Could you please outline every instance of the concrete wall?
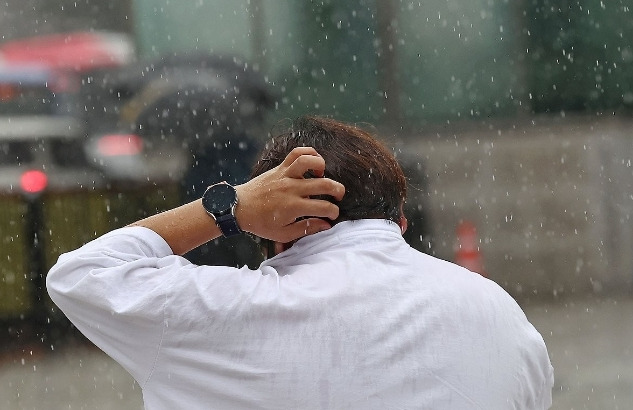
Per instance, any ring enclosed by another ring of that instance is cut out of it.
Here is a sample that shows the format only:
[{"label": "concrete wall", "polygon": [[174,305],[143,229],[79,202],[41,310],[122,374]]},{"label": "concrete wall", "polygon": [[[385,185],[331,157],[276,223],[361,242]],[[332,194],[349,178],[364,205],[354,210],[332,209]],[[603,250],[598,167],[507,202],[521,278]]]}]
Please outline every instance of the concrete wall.
[{"label": "concrete wall", "polygon": [[559,297],[572,294],[629,290],[633,277],[633,227],[630,219],[633,212],[633,121],[614,118],[539,118],[514,121],[510,124],[491,123],[424,131],[402,156],[419,159],[427,187],[422,191],[411,189],[410,202],[421,204],[426,210],[431,234],[430,243],[431,253],[448,260],[454,260],[456,241],[455,229],[461,220],[468,220],[476,225],[486,274],[518,298],[545,297]]}]

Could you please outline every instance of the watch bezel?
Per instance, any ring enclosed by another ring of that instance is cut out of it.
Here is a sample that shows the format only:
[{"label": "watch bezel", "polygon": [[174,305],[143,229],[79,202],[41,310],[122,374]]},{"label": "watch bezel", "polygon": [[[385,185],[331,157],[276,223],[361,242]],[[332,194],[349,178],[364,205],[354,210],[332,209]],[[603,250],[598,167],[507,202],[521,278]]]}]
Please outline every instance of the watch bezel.
[{"label": "watch bezel", "polygon": [[222,233],[224,237],[234,236],[242,232],[235,217],[235,209],[238,202],[237,192],[233,186],[225,182],[207,187],[202,197],[202,204],[207,213],[212,217]]},{"label": "watch bezel", "polygon": [[[207,212],[216,219],[221,216],[229,213],[234,214],[234,210],[237,203],[237,193],[234,187],[227,183],[220,183],[208,187],[205,191],[202,197],[202,205]],[[219,200],[224,200],[227,201],[223,203]],[[222,197],[218,198],[219,194]]]}]

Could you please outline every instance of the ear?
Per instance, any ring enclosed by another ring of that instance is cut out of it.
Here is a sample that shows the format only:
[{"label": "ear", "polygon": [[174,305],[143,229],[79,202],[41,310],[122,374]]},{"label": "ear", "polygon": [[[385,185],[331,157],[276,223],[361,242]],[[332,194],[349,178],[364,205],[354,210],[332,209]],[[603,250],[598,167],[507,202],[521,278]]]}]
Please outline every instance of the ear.
[{"label": "ear", "polygon": [[408,222],[404,213],[404,201],[403,201],[400,206],[400,213],[401,215],[399,220],[398,223],[401,229],[401,234],[405,233],[408,227]]},{"label": "ear", "polygon": [[398,222],[398,226],[399,225],[401,229],[401,233],[404,234],[406,231],[408,227],[408,222],[404,214],[402,214]]}]

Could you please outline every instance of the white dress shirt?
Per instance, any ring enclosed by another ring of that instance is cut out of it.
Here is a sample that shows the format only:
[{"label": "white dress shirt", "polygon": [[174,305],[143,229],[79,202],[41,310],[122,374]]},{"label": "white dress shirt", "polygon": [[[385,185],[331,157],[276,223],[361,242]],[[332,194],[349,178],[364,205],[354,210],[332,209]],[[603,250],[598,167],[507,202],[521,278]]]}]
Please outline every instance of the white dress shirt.
[{"label": "white dress shirt", "polygon": [[477,409],[485,410],[545,409],[550,407],[553,373],[544,341],[513,299],[494,282],[453,264],[419,252],[406,245],[396,224],[385,220],[345,221],[326,231],[300,239],[290,249],[264,262],[258,270],[193,265],[175,254],[157,233],[142,227],[123,228],[107,234],[60,258],[47,276],[47,287],[52,299],[83,334],[129,371],[142,387],[146,409]]}]

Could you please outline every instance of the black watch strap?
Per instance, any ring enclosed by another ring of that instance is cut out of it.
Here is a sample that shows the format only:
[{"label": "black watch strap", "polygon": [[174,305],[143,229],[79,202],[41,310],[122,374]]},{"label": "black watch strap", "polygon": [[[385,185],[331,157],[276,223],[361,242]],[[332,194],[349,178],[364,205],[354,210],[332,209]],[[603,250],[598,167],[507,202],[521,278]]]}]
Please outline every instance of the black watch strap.
[{"label": "black watch strap", "polygon": [[231,213],[216,217],[216,224],[220,229],[224,237],[229,237],[237,235],[242,233],[242,231],[239,227],[235,218]]}]

